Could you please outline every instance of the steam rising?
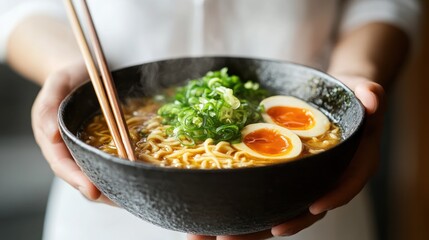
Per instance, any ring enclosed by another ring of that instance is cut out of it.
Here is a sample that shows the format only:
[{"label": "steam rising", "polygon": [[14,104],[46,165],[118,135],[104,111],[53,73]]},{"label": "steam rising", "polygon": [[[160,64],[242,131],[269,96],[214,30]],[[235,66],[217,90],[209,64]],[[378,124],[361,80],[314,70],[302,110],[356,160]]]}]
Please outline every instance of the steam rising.
[{"label": "steam rising", "polygon": [[225,66],[224,61],[214,61],[217,59],[199,58],[195,58],[193,59],[180,59],[166,60],[159,62],[148,63],[141,66],[138,71],[139,80],[139,84],[134,85],[131,90],[132,95],[151,96],[162,93],[163,89],[171,87],[184,85],[189,80],[198,78],[203,76],[206,72],[219,69]]}]

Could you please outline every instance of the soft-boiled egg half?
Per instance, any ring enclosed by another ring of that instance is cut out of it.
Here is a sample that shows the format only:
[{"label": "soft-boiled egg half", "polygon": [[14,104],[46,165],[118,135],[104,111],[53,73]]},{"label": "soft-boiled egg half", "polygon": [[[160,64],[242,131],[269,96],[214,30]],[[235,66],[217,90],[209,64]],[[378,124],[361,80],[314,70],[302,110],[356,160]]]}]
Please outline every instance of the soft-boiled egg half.
[{"label": "soft-boiled egg half", "polygon": [[275,124],[289,129],[301,137],[306,138],[316,137],[321,135],[330,129],[330,121],[322,112],[306,103],[306,102],[297,98],[289,96],[272,96],[261,101],[261,105],[265,108],[262,117],[266,122]]},{"label": "soft-boiled egg half", "polygon": [[241,132],[242,136],[242,142],[233,145],[234,147],[245,152],[254,157],[264,159],[282,159],[282,160],[295,158],[302,152],[302,144],[299,137],[291,131],[283,127],[268,123],[256,123],[254,124],[250,124],[244,127]]}]

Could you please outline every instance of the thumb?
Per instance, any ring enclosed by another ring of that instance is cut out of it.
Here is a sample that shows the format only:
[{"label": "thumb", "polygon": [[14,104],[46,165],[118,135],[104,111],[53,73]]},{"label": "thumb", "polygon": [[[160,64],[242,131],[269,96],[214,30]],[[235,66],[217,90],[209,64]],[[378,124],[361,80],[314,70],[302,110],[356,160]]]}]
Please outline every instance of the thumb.
[{"label": "thumb", "polygon": [[383,88],[378,84],[373,82],[367,81],[365,82],[360,83],[355,87],[354,91],[356,95],[365,107],[367,114],[371,115],[378,111],[380,108],[381,110],[381,105],[384,100],[384,96],[385,94]]}]

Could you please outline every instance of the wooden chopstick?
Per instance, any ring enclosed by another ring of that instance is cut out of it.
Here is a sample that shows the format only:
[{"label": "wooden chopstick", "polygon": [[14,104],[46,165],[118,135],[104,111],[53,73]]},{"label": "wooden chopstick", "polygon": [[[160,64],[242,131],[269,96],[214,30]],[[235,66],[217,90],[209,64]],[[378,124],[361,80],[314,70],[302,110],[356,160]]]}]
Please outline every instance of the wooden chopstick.
[{"label": "wooden chopstick", "polygon": [[118,103],[118,99],[111,75],[106,63],[104,55],[101,49],[91,17],[87,6],[86,1],[82,1],[86,19],[88,21],[91,38],[94,47],[94,51],[96,54],[96,58],[102,71],[103,83],[100,79],[100,76],[97,68],[95,64],[81,25],[74,6],[72,0],[66,0],[66,6],[70,21],[84,59],[92,83],[106,121],[118,151],[118,155],[123,158],[127,158],[134,162],[135,158],[134,152],[130,141],[129,134],[121,109]]},{"label": "wooden chopstick", "polygon": [[86,0],[82,0],[83,11],[90,35],[90,39],[93,44],[95,56],[98,62],[105,88],[119,131],[123,143],[128,157],[131,160],[135,160],[134,152],[131,144],[129,140],[130,136],[123,114],[118,102],[119,102],[117,92],[113,82],[113,78],[107,64],[107,62],[104,54],[93,22]]}]

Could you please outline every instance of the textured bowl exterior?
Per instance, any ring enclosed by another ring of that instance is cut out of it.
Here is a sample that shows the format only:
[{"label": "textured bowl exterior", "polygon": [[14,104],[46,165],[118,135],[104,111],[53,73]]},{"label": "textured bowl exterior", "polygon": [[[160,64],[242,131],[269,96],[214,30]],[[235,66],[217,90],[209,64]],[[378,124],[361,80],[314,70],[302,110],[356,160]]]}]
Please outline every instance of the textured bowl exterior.
[{"label": "textured bowl exterior", "polygon": [[355,153],[362,130],[364,115],[363,107],[350,90],[333,78],[319,71],[303,66],[285,62],[242,58],[216,57],[175,59],[143,64],[112,72],[121,98],[156,94],[160,89],[185,83],[188,80],[202,76],[208,71],[228,67],[229,73],[238,75],[244,80],[255,80],[265,87],[279,94],[296,96],[313,104],[323,111],[342,128],[344,139],[339,145],[325,152],[291,162],[262,167],[218,170],[197,170],[164,168],[140,162],[132,162],[109,155],[83,143],[76,136],[83,123],[99,109],[95,95],[89,83],[82,85],[63,101],[59,111],[59,122],[63,139],[78,164],[95,185],[108,197],[120,206],[142,219],[165,228],[185,232],[209,235],[227,235],[248,233],[268,229],[291,218],[306,212],[310,204],[333,186],[337,181]]}]

